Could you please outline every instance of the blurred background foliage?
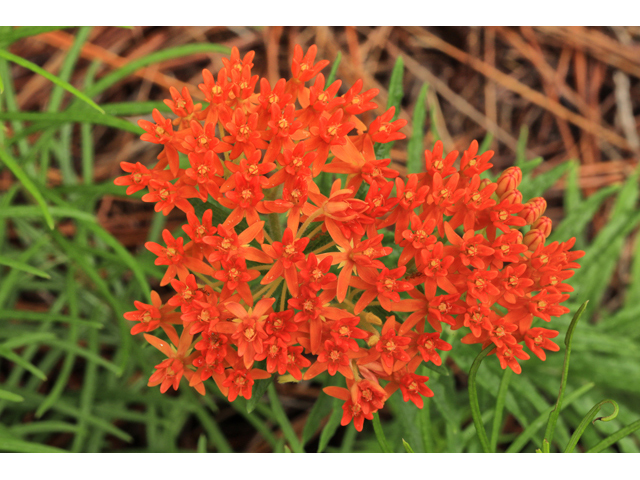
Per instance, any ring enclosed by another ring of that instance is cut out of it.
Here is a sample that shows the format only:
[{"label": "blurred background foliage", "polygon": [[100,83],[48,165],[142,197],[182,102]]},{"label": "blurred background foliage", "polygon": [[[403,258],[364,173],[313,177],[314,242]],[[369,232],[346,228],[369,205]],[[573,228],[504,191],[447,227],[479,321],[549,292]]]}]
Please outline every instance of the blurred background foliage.
[{"label": "blurred background foliage", "polygon": [[[390,152],[395,167],[403,174],[416,168],[422,150],[441,138],[447,151],[466,148],[473,138],[495,151],[493,175],[514,163],[524,170],[523,197],[545,195],[555,227],[551,241],[577,237],[577,247],[587,252],[571,282],[575,290],[568,305],[573,314],[586,299],[591,301],[575,333],[567,393],[554,441],[562,448],[591,406],[609,397],[621,405],[617,420],[587,427],[578,448],[584,451],[640,417],[640,286],[638,161],[640,109],[640,28],[584,28],[254,27],[142,28],[0,27],[0,310],[0,451],[36,452],[187,451],[250,452],[295,450],[360,452],[381,451],[370,422],[360,434],[352,426],[340,427],[341,402],[320,393],[333,379],[327,376],[299,384],[263,385],[255,401],[229,403],[217,396],[212,385],[203,398],[183,384],[178,392],[162,395],[145,383],[159,360],[156,350],[131,335],[122,314],[132,309],[133,299],[147,301],[163,273],[143,246],[146,241],[157,241],[163,228],[176,229],[183,223],[180,211],[163,218],[137,196],[125,197],[123,188],[112,185],[121,161],[153,163],[159,149],[140,141],[137,120],[164,106],[169,86],[186,86],[198,100],[202,68],[218,71],[231,46],[256,51],[255,73],[274,81],[287,74],[293,46],[318,44],[319,58],[340,59],[336,74],[348,86],[363,77],[366,88],[380,88],[378,115],[395,103],[409,123],[403,131],[415,141],[396,142]],[[395,394],[379,416],[391,451],[404,451],[403,439],[417,452],[471,452],[480,450],[468,405],[467,374],[479,347],[459,344],[454,331],[444,336],[454,347],[441,368],[425,371],[434,394],[421,412]],[[483,419],[497,451],[532,451],[540,447],[547,418],[560,386],[564,348],[543,362],[534,358],[523,365],[523,374],[506,377],[494,358],[484,362],[477,377]],[[609,446],[605,451],[639,452],[638,432]],[[502,415],[494,422],[501,381],[509,382]],[[560,345],[572,315],[553,321]]]}]

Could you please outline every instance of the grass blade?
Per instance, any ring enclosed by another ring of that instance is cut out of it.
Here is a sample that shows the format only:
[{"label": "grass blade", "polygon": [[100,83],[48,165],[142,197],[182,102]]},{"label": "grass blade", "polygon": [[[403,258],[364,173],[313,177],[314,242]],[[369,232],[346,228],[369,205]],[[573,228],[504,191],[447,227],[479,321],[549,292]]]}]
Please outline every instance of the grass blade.
[{"label": "grass blade", "polygon": [[10,259],[0,255],[0,265],[3,265],[35,275],[47,279],[51,279],[50,275],[43,271],[25,263]]},{"label": "grass blade", "polygon": [[332,437],[334,436],[337,430],[340,425],[343,414],[341,407],[341,401],[338,399],[333,399],[333,410],[331,415],[327,423],[323,429],[320,437],[318,449],[318,454],[324,451]]},{"label": "grass blade", "polygon": [[327,88],[334,82],[336,77],[338,68],[340,64],[342,56],[342,54],[339,50],[334,61],[330,72],[328,76],[325,84]]},{"label": "grass blade", "polygon": [[[599,420],[605,422],[611,421],[617,417],[619,411],[619,407],[615,401],[607,399],[600,402],[593,407],[582,420],[574,433],[565,449],[564,453],[572,453],[574,449],[588,425],[590,423],[594,423]],[[601,408],[606,403],[611,403],[614,407],[614,411],[610,416],[595,418],[596,415]]]},{"label": "grass blade", "polygon": [[13,402],[22,402],[24,401],[24,397],[8,391],[0,389],[0,398],[1,400],[5,400]]},{"label": "grass blade", "polygon": [[268,388],[268,394],[273,414],[281,428],[285,437],[294,453],[304,453],[303,447],[286,415],[278,396],[274,385],[272,382]]},{"label": "grass blade", "polygon": [[426,97],[429,85],[425,83],[421,88],[414,111],[413,118],[413,128],[412,135],[407,148],[407,173],[419,173],[423,170],[424,147],[423,139],[424,137],[424,127],[426,116]]},{"label": "grass blade", "polygon": [[493,425],[491,437],[491,452],[496,453],[498,438],[502,425],[502,416],[503,412],[509,385],[513,372],[510,368],[506,368],[503,374],[497,398],[495,414],[493,420]]},{"label": "grass blade", "polygon": [[384,454],[385,453],[393,453],[388,443],[385,435],[379,418],[379,413],[375,412],[373,415],[373,426],[376,437],[379,444]]},{"label": "grass blade", "polygon": [[20,39],[37,35],[48,32],[72,28],[72,26],[25,26],[14,29],[3,35],[0,41],[0,45],[4,47],[13,43]]},{"label": "grass blade", "polygon": [[48,227],[52,230],[54,229],[54,222],[45,200],[40,191],[33,181],[29,177],[20,166],[16,160],[1,147],[0,148],[0,159],[11,171],[26,189],[34,198],[39,205]]},{"label": "grass blade", "polygon": [[0,113],[0,120],[42,122],[38,124],[44,129],[50,127],[52,122],[58,125],[70,123],[94,124],[112,127],[139,135],[145,132],[134,123],[106,114],[101,115],[85,108],[72,111],[58,112],[12,112]]},{"label": "grass blade", "polygon": [[[539,429],[543,427],[545,419],[547,419],[555,407],[551,405],[547,410],[541,412],[539,416],[531,422],[529,426],[514,440],[506,451],[506,453],[516,453],[521,451],[527,443]],[[568,395],[567,395],[566,400],[562,405],[560,409],[561,411],[570,406],[573,402],[595,386],[594,382],[585,385]],[[544,442],[548,444],[546,437]]]},{"label": "grass blade", "polygon": [[596,445],[587,451],[586,453],[598,453],[622,439],[636,431],[640,429],[640,420],[639,420],[628,426],[623,428],[617,432],[604,439]]},{"label": "grass blade", "polygon": [[0,49],[0,57],[10,61],[30,70],[46,78],[55,84],[66,90],[79,99],[96,109],[101,113],[105,111],[86,95],[78,90],[69,83],[64,81],[35,64],[21,57],[12,54],[4,50]]},{"label": "grass blade", "polygon": [[0,451],[22,453],[66,453],[66,450],[61,449],[38,443],[20,440],[4,437],[0,437]]}]

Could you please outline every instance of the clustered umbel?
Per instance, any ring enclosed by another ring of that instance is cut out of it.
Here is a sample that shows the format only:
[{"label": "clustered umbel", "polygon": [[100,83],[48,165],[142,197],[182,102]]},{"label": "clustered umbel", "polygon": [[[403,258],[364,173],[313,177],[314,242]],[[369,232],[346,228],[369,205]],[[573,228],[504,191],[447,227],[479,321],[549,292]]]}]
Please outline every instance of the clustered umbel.
[{"label": "clustered umbel", "polygon": [[[216,77],[206,69],[200,89],[208,105],[194,104],[188,90],[170,89],[171,99],[164,102],[177,117],[171,121],[154,109],[152,122],[141,119],[142,140],[164,146],[151,170],[140,163],[121,163],[126,173],[114,183],[128,186],[127,194],[148,188],[142,199],[166,215],[176,207],[186,213],[185,236],[175,237],[167,230],[163,231],[164,246],[150,241],[145,246],[158,257],[154,263],[168,267],[160,285],[170,285],[176,293],[164,303],[155,291],[150,305],[135,301],[136,310],[124,316],[135,323],[131,334],[141,334],[167,357],[149,379],[149,386],[177,389],[182,378],[204,396],[204,382],[211,377],[227,399],[250,398],[255,381],[278,374],[281,381],[309,380],[323,372],[344,377],[347,387],[326,387],[325,392],[344,401],[343,426],[352,420],[358,431],[397,389],[421,409],[424,397],[434,393],[424,384],[429,378],[415,373],[422,362],[443,363],[439,353],[453,347],[441,338],[444,323],[452,330],[468,329],[462,343],[495,346],[494,352],[502,367],[521,373],[518,360],[529,359],[524,347],[544,361],[546,350],[557,351],[556,331],[531,325],[535,317],[548,321],[569,311],[560,305],[573,289],[566,283],[584,252],[570,251],[576,239],[544,246],[552,228],[543,197],[524,202],[518,187],[523,175],[518,167],[507,168],[494,183],[480,175],[491,167],[492,151],[479,154],[476,141],[460,157],[457,151],[444,155],[441,141],[424,153],[424,172],[401,177],[387,159],[376,159],[376,146],[405,138],[400,130],[407,122],[394,119],[394,107],[366,125],[359,116],[376,108],[377,89],[364,91],[361,79],[341,96],[339,79],[327,86],[321,71],[329,62],[315,62],[316,46],[305,52],[296,45],[289,80],[281,79],[274,84],[251,73],[254,51],[241,58],[235,47]],[[213,206],[198,217],[193,206],[204,202]],[[147,334],[161,328],[167,339]]]}]

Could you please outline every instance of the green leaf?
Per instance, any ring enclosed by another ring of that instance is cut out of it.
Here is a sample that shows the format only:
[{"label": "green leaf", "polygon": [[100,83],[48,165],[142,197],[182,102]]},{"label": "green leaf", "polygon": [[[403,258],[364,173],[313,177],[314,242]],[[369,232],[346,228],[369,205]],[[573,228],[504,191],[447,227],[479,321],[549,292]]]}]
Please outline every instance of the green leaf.
[{"label": "green leaf", "polygon": [[[403,82],[404,64],[401,56],[399,56],[396,61],[391,75],[388,93],[387,109],[394,107],[395,111],[392,122],[398,118],[400,111],[401,103],[403,95]],[[390,143],[378,144],[375,145],[375,154],[377,159],[381,159],[389,157],[392,146],[394,142],[388,142]]]},{"label": "green leaf", "polygon": [[423,363],[423,364],[426,368],[446,377],[450,375],[449,369],[443,365],[435,365],[434,363],[430,362],[425,362],[427,363]]},{"label": "green leaf", "polygon": [[50,421],[41,421],[18,424],[11,427],[11,432],[17,435],[25,435],[54,432],[77,432],[79,426],[66,422],[52,420]]},{"label": "green leaf", "polygon": [[103,324],[98,322],[90,321],[85,319],[62,314],[57,314],[49,312],[40,312],[24,310],[0,310],[0,320],[5,319],[14,320],[18,319],[23,320],[43,322],[60,322],[73,324],[76,323],[88,327],[99,329],[103,328]]},{"label": "green leaf", "polygon": [[198,439],[197,448],[197,453],[207,453],[207,440],[206,435],[202,434],[201,434]]},{"label": "green leaf", "polygon": [[3,265],[35,275],[47,279],[51,279],[50,275],[43,271],[25,263],[10,259],[0,255],[0,265]]},{"label": "green leaf", "polygon": [[381,424],[379,417],[379,413],[376,411],[373,415],[373,426],[376,437],[381,449],[383,453],[393,453],[388,443]]},{"label": "green leaf", "polygon": [[222,45],[210,43],[195,43],[170,48],[158,51],[137,59],[131,61],[122,67],[101,78],[98,82],[86,89],[86,94],[90,97],[94,96],[127,77],[140,69],[149,65],[171,59],[184,57],[192,54],[216,52],[226,54],[230,54],[230,48]]},{"label": "green leaf", "polygon": [[554,228],[548,240],[548,243],[565,240],[569,238],[579,236],[590,223],[594,215],[598,211],[605,200],[613,194],[619,191],[620,187],[616,185],[610,185],[599,190],[575,207],[567,209],[567,214],[562,222],[559,226]]},{"label": "green leaf", "polygon": [[321,393],[315,402],[310,412],[304,427],[302,437],[302,442],[304,446],[316,433],[319,429],[322,421],[325,417],[331,413],[333,403],[332,398],[328,395]]},{"label": "green leaf", "polygon": [[71,26],[25,26],[10,30],[8,33],[4,33],[0,39],[0,46],[4,47],[9,45],[22,38],[38,35],[43,33],[65,29],[74,28]]},{"label": "green leaf", "polygon": [[38,443],[20,440],[4,437],[0,437],[0,451],[23,453],[66,453],[66,450],[61,449]]},{"label": "green leaf", "polygon": [[400,55],[396,61],[391,75],[388,93],[387,109],[395,106],[395,112],[393,120],[397,119],[399,115],[401,103],[403,96],[403,83],[404,63],[402,58]]},{"label": "green leaf", "polygon": [[[593,407],[583,419],[574,433],[565,449],[564,453],[572,453],[574,449],[588,425],[593,422],[598,421],[608,422],[616,418],[619,412],[619,408],[616,402],[609,399],[607,399],[600,402]],[[613,405],[614,411],[610,416],[595,418],[598,412],[605,403],[609,403]]]},{"label": "green leaf", "polygon": [[273,376],[266,379],[262,379],[255,381],[253,388],[251,397],[246,403],[247,414],[253,412],[257,405],[260,400],[266,392],[268,388],[273,382]]},{"label": "green leaf", "polygon": [[[550,406],[539,415],[511,444],[505,453],[516,453],[521,451],[537,431],[544,426],[545,419],[547,419],[555,407],[554,406]],[[595,386],[595,383],[589,383],[579,388],[567,396],[565,401],[559,410],[562,411]],[[548,442],[546,439],[542,442]]]},{"label": "green leaf", "polygon": [[5,400],[13,402],[23,402],[25,398],[21,396],[6,390],[0,389],[0,400]]},{"label": "green leaf", "polygon": [[334,61],[330,72],[328,76],[325,84],[327,89],[332,83],[333,83],[336,77],[338,68],[340,64],[342,56],[341,50],[340,52],[339,50]]},{"label": "green leaf", "polygon": [[598,453],[629,435],[636,431],[640,429],[640,420],[639,420],[628,426],[623,428],[617,432],[604,439],[596,445],[587,451],[586,453]]},{"label": "green leaf", "polygon": [[343,414],[342,408],[341,407],[342,403],[339,399],[335,398],[333,400],[333,410],[331,415],[320,436],[318,450],[318,454],[324,451],[328,444],[335,434],[340,425]]},{"label": "green leaf", "polygon": [[31,363],[22,358],[21,356],[10,350],[0,347],[0,357],[4,357],[8,360],[14,363],[18,366],[30,372],[38,378],[43,381],[47,381],[47,376],[38,368]]},{"label": "green leaf", "polygon": [[24,187],[34,198],[38,204],[49,228],[53,231],[54,225],[53,219],[46,203],[39,189],[31,179],[19,165],[17,161],[0,146],[0,159],[11,171],[21,183]]},{"label": "green leaf", "polygon": [[482,154],[489,150],[490,145],[493,141],[493,135],[491,132],[487,132],[486,136],[485,137],[479,147],[478,154]]},{"label": "green leaf", "polygon": [[502,426],[502,416],[506,400],[506,396],[508,391],[508,388],[513,371],[509,368],[504,370],[504,371],[500,385],[500,388],[498,393],[491,437],[491,451],[496,454],[498,439]]},{"label": "green leaf", "polygon": [[143,129],[131,122],[106,114],[98,114],[88,109],[85,108],[76,110],[61,112],[4,112],[0,113],[0,120],[16,120],[38,122],[42,129],[48,128],[53,122],[58,126],[63,124],[72,123],[95,124],[102,125],[115,128],[133,133],[137,135],[144,133]]},{"label": "green leaf", "polygon": [[4,84],[2,80],[2,78],[0,75],[0,93],[1,95],[4,91]]},{"label": "green leaf", "polygon": [[415,453],[409,444],[403,439],[402,438],[403,445],[407,453]]},{"label": "green leaf", "polygon": [[559,180],[572,166],[572,162],[565,162],[544,173],[538,175],[532,179],[521,183],[519,187],[524,199],[529,199],[535,197],[541,196]]},{"label": "green leaf", "polygon": [[424,127],[426,116],[426,97],[429,85],[425,83],[421,89],[414,109],[413,120],[413,129],[412,136],[409,141],[407,149],[407,173],[419,173],[423,170],[424,158],[424,145],[423,141],[424,135]]},{"label": "green leaf", "polygon": [[66,81],[64,81],[35,64],[21,57],[12,54],[4,50],[0,49],[0,58],[4,58],[32,71],[46,78],[55,84],[66,90],[79,99],[90,105],[101,113],[105,111],[86,95],[78,90]]},{"label": "green leaf", "polygon": [[268,394],[271,404],[273,414],[283,432],[284,436],[295,453],[304,453],[303,447],[294,430],[280,402],[274,385],[272,382],[268,388]]}]

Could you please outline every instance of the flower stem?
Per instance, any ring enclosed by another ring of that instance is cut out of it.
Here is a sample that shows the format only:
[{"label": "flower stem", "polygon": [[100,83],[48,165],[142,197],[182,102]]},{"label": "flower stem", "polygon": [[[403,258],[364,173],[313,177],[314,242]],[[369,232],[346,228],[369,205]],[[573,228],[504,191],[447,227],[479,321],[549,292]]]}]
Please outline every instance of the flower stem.
[{"label": "flower stem", "polygon": [[313,251],[312,253],[316,254],[316,255],[330,248],[336,244],[333,240],[325,245]]},{"label": "flower stem", "polygon": [[253,295],[253,299],[269,298],[273,292],[282,281],[282,277],[279,277],[270,284],[265,286]]},{"label": "flower stem", "polygon": [[549,445],[552,443],[557,421],[561,408],[568,378],[569,361],[571,350],[571,343],[573,332],[580,317],[588,304],[588,300],[581,305],[581,306],[575,314],[568,329],[565,339],[565,345],[566,347],[561,385],[555,408],[552,411],[550,415],[544,437]]},{"label": "flower stem", "polygon": [[319,208],[317,210],[309,216],[297,233],[296,238],[302,238],[302,235],[306,230],[312,221],[323,213],[323,209]]},{"label": "flower stem", "polygon": [[468,386],[469,392],[469,400],[474,423],[480,442],[485,453],[490,453],[491,451],[486,431],[483,424],[478,401],[476,377],[477,372],[482,361],[495,347],[492,343],[480,352],[474,361],[469,372]]}]

